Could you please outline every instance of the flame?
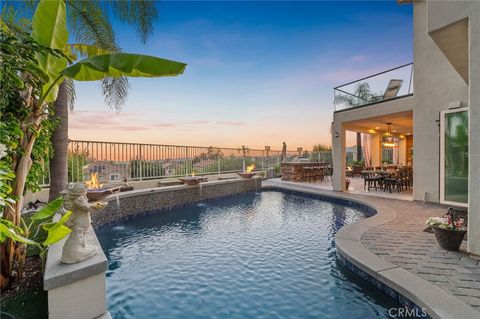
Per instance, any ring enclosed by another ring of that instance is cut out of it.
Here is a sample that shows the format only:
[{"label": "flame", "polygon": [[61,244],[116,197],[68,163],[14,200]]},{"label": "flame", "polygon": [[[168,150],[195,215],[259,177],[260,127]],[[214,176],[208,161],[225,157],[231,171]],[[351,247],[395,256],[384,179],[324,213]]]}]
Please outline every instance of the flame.
[{"label": "flame", "polygon": [[253,164],[249,165],[246,169],[246,171],[247,173],[252,172],[255,168],[256,167],[255,164]]},{"label": "flame", "polygon": [[93,173],[91,174],[91,178],[90,180],[85,182],[86,186],[90,189],[97,189],[102,188],[103,185],[99,183],[97,175],[97,173]]}]

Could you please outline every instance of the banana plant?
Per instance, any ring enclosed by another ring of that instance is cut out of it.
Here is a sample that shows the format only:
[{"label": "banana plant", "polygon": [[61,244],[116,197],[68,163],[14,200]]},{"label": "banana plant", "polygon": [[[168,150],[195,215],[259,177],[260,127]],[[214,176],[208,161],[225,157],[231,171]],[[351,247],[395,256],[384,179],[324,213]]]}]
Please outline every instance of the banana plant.
[{"label": "banana plant", "polygon": [[[187,64],[155,57],[137,54],[119,53],[107,53],[87,58],[71,64],[65,50],[69,36],[66,21],[66,5],[64,0],[40,0],[36,8],[32,21],[32,29],[31,36],[34,41],[49,50],[42,50],[36,54],[36,67],[46,74],[47,79],[42,86],[40,97],[35,96],[25,87],[22,94],[29,103],[25,103],[25,111],[28,115],[24,121],[24,129],[19,145],[23,153],[13,160],[15,179],[12,183],[12,197],[16,199],[15,205],[4,210],[3,218],[10,221],[16,226],[20,225],[24,190],[28,173],[32,165],[31,155],[33,146],[37,138],[42,132],[42,120],[49,115],[49,104],[56,99],[60,84],[67,79],[82,81],[96,81],[108,77],[152,77],[175,76],[183,73]],[[2,245],[2,249],[6,248],[9,264],[9,272],[11,271],[14,254],[13,241],[7,241],[6,246]],[[95,49],[79,45],[73,48],[80,52],[87,52]]]},{"label": "banana plant", "polygon": [[[24,218],[21,218],[21,226],[14,225],[10,220],[0,219],[0,243],[3,243],[7,237],[18,243],[34,246],[43,250],[47,247],[59,241],[72,231],[64,225],[72,213],[71,211],[66,212],[59,220],[54,222],[50,221],[46,222],[48,220],[59,210],[63,203],[63,199],[59,197],[42,208],[30,217],[28,225]],[[45,230],[47,233],[47,238],[42,242],[38,242],[33,239],[31,239],[36,237],[41,229]],[[36,227],[36,230],[33,234],[34,226]]]},{"label": "banana plant", "polygon": [[[63,204],[63,199],[59,197],[45,206],[28,218],[29,222],[27,223],[26,218],[20,217],[21,225],[19,226],[8,220],[0,218],[0,244],[3,244],[8,238],[12,243],[16,253],[15,258],[15,276],[18,281],[22,277],[25,262],[26,252],[25,246],[32,246],[38,249],[42,262],[43,267],[45,255],[49,247],[66,237],[72,230],[64,225],[71,215],[72,211],[67,211],[58,221],[52,221],[53,215],[60,209]],[[38,234],[43,230],[46,234],[46,239],[38,240]]]},{"label": "banana plant", "polygon": [[[48,103],[55,101],[59,86],[67,78],[79,81],[96,81],[108,77],[152,77],[175,76],[183,73],[187,64],[146,55],[123,53],[104,54],[98,55],[81,60],[68,66],[68,56],[63,52],[67,46],[68,34],[66,22],[66,6],[64,1],[58,0],[53,1],[41,0],[37,6],[32,21],[32,38],[40,44],[53,50],[48,53],[43,52],[37,54],[38,67],[47,74],[48,80],[43,86],[41,95],[33,108],[31,121],[35,134],[26,134],[23,145],[24,155],[19,160],[23,164],[16,166],[20,169],[14,173],[19,180],[13,186],[12,195],[20,199],[24,190],[26,174],[31,166],[30,149],[35,140],[35,135],[40,134],[41,129],[40,124],[41,118],[46,114],[45,110]],[[96,49],[83,45],[78,45],[73,47],[80,52],[88,52]],[[14,212],[9,215],[19,216],[21,208],[18,204]]]}]

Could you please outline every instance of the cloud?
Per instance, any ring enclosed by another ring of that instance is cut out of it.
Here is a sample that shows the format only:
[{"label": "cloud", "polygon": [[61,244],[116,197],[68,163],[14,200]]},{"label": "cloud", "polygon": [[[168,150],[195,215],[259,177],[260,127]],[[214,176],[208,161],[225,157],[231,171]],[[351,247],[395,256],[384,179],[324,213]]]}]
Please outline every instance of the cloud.
[{"label": "cloud", "polygon": [[129,131],[136,130],[140,130],[145,129],[139,120],[137,113],[127,112],[115,113],[111,111],[75,111],[70,114],[69,121],[69,128],[73,129],[90,130],[97,130],[101,129],[114,130],[125,130]]},{"label": "cloud", "polygon": [[215,123],[221,125],[236,126],[242,126],[246,125],[246,123],[237,121],[220,121]]},{"label": "cloud", "polygon": [[186,121],[158,122],[151,121],[143,117],[138,113],[128,112],[115,113],[110,111],[77,111],[70,114],[69,127],[71,129],[94,131],[143,131],[154,130],[160,128],[182,130],[187,130],[193,127],[203,127],[207,126],[211,127],[228,125],[229,126],[241,126],[246,124],[239,121],[220,121],[214,122],[202,119]]}]

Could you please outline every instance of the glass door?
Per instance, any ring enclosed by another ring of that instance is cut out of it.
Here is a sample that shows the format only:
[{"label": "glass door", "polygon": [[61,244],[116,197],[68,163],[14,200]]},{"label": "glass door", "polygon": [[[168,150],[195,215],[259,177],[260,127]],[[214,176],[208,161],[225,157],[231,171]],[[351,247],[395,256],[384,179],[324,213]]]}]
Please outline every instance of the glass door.
[{"label": "glass door", "polygon": [[459,206],[468,206],[468,108],[458,108],[460,109],[449,110],[441,112],[440,125],[440,199],[441,203],[452,204]]}]

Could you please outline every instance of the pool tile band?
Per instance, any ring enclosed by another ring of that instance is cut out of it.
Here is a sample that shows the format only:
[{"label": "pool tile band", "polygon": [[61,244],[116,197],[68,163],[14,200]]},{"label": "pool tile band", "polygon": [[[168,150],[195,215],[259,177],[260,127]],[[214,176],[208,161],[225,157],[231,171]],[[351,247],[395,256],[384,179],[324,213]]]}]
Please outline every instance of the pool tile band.
[{"label": "pool tile band", "polygon": [[354,273],[382,291],[388,296],[410,309],[416,310],[418,314],[424,315],[422,309],[426,309],[426,316],[418,316],[418,318],[447,319],[478,319],[480,313],[456,297],[439,287],[379,257],[368,250],[361,242],[362,235],[371,228],[393,221],[399,212],[387,206],[388,204],[369,203],[369,198],[364,197],[360,200],[348,194],[335,193],[301,185],[282,184],[277,182],[268,181],[263,183],[263,189],[278,189],[318,196],[322,199],[345,205],[368,210],[366,214],[371,216],[373,211],[373,216],[345,226],[339,230],[335,237],[338,260]]},{"label": "pool tile band", "polygon": [[386,285],[386,284],[372,276],[358,267],[347,259],[337,250],[336,254],[339,261],[350,271],[361,278],[365,281],[379,290],[389,297],[403,306],[408,309],[413,311],[410,313],[416,314],[414,318],[418,318],[431,319],[431,317],[423,310],[426,309],[419,306],[409,299],[397,291]]}]

